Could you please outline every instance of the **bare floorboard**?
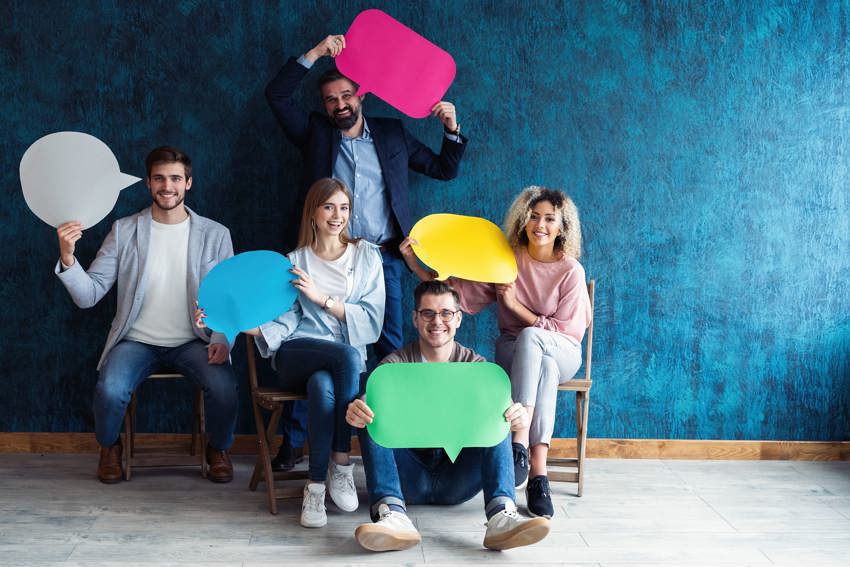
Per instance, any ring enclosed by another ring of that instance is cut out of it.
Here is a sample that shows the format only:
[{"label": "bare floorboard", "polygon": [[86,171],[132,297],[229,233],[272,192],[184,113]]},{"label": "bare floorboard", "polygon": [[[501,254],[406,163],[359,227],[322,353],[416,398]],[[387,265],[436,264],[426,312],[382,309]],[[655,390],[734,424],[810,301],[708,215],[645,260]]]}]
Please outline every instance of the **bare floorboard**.
[{"label": "bare floorboard", "polygon": [[[481,547],[485,529],[482,496],[455,507],[411,506],[410,515],[422,533],[423,544],[403,552],[376,554],[363,551],[353,539],[354,528],[368,519],[364,479],[359,462],[357,479],[362,507],[352,515],[339,512],[329,503],[329,526],[313,531],[299,526],[300,501],[282,500],[278,516],[268,514],[264,492],[246,489],[253,461],[246,457],[236,457],[236,479],[229,485],[217,485],[201,478],[196,468],[135,469],[133,480],[109,487],[94,480],[95,455],[4,454],[0,460],[0,564],[5,566],[119,567],[185,565],[260,567],[285,564],[420,565],[445,566],[471,564],[606,566],[759,566],[764,565],[847,566],[850,562],[850,462],[752,461],[588,460],[584,497],[576,498],[574,484],[553,484],[556,511],[550,536],[538,545],[499,553]],[[522,511],[525,493],[519,493],[518,503]]]}]

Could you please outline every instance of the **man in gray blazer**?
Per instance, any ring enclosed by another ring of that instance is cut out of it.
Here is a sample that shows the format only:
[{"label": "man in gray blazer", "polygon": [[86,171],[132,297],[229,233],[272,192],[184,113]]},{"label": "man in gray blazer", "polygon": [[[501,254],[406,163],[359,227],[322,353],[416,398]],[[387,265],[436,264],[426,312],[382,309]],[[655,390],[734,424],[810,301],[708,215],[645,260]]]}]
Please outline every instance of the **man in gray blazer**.
[{"label": "man in gray blazer", "polygon": [[148,375],[164,366],[176,369],[203,389],[209,442],[206,454],[210,467],[208,478],[215,482],[230,482],[234,476],[228,450],[232,444],[238,408],[238,384],[229,360],[229,345],[224,335],[199,329],[193,323],[199,283],[216,264],[234,255],[228,228],[192,211],[184,205],[185,194],[192,186],[191,159],[173,146],[153,149],[146,159],[147,185],[151,193],[152,205],[138,213],[116,221],[88,270],[84,270],[74,256],[75,244],[82,236],[82,225],[74,220],[57,227],[61,257],[54,270],[78,307],[87,308],[96,304],[117,281],[117,308],[98,367],[99,373],[93,404],[97,440],[101,447],[97,476],[104,483],[117,483],[122,479],[120,431],[124,414],[133,392]]}]

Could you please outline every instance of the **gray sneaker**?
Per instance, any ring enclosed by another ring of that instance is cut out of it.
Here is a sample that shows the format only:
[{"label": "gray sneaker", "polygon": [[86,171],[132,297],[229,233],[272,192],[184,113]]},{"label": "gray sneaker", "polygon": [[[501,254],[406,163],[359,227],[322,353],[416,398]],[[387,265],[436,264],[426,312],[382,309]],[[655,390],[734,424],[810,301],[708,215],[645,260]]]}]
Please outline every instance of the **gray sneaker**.
[{"label": "gray sneaker", "polygon": [[380,504],[378,510],[379,518],[377,522],[359,525],[355,531],[355,537],[358,543],[366,549],[373,551],[392,551],[408,549],[420,543],[421,536],[407,515],[403,513],[390,510],[386,504]]},{"label": "gray sneaker", "polygon": [[301,525],[308,528],[318,528],[327,525],[327,518],[325,504],[325,484],[309,482],[304,486],[302,505],[302,509],[300,521]]},{"label": "gray sneaker", "polygon": [[328,492],[332,500],[340,510],[347,512],[352,512],[357,510],[358,506],[358,497],[354,481],[354,464],[342,465],[330,461],[328,469]]},{"label": "gray sneaker", "polygon": [[539,542],[547,536],[550,530],[549,520],[544,518],[535,518],[529,519],[521,517],[518,513],[514,503],[509,502],[505,509],[494,515],[488,522],[483,545],[488,549],[501,550],[530,545]]}]

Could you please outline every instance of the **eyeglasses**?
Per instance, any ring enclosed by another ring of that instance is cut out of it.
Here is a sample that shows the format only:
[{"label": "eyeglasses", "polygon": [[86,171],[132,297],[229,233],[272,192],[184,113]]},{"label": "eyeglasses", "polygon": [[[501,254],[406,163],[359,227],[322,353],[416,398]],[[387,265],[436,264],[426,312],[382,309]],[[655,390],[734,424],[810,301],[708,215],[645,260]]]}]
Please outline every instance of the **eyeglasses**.
[{"label": "eyeglasses", "polygon": [[432,322],[439,313],[440,318],[443,322],[447,322],[451,321],[455,314],[459,312],[460,310],[453,311],[448,309],[444,309],[438,312],[430,309],[423,309],[419,310],[414,310],[427,322]]}]

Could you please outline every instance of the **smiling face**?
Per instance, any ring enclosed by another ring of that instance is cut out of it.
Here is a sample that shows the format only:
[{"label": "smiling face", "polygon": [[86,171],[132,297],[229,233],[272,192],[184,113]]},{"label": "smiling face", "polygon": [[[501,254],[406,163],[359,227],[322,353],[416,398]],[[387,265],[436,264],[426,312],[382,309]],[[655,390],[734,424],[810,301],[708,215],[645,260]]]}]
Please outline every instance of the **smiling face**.
[{"label": "smiling face", "polygon": [[556,237],[560,234],[562,222],[560,213],[557,211],[552,203],[544,200],[537,203],[531,210],[529,218],[525,226],[525,232],[530,245],[537,247],[546,248],[550,250],[554,248]]},{"label": "smiling face", "polygon": [[[438,294],[425,293],[421,297],[418,309],[414,311],[413,322],[420,336],[420,340],[434,348],[439,348],[453,341],[457,330],[461,323],[462,315],[451,293]],[[442,318],[441,313],[447,314],[453,312],[447,321]],[[427,320],[431,314],[435,316],[429,321]]]},{"label": "smiling face", "polygon": [[184,165],[179,162],[165,162],[152,165],[147,181],[155,207],[163,211],[170,211],[183,204],[186,192],[190,189],[192,182],[192,177],[187,178]]},{"label": "smiling face", "polygon": [[322,85],[321,94],[325,110],[336,126],[343,131],[347,131],[356,125],[360,119],[362,99],[356,95],[356,89],[350,81],[343,78]]},{"label": "smiling face", "polygon": [[350,215],[350,203],[346,194],[341,191],[336,191],[325,201],[317,206],[314,212],[312,219],[315,225],[317,236],[334,236],[339,237],[346,226]]}]

